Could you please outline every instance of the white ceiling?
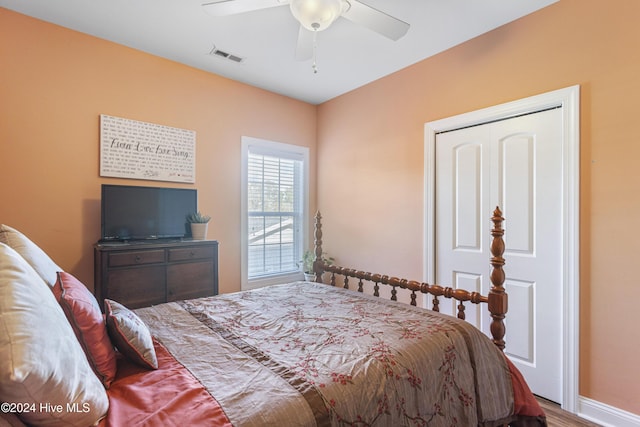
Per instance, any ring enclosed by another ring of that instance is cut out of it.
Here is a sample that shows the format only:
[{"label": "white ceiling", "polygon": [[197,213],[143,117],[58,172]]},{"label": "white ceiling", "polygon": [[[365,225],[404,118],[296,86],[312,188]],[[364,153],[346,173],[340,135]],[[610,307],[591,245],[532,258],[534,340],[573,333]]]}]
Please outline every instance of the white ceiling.
[{"label": "white ceiling", "polygon": [[[404,37],[394,42],[368,29],[341,18],[325,31],[318,33],[317,74],[312,72],[312,61],[295,61],[294,56],[299,26],[291,14],[288,5],[225,17],[212,17],[200,6],[207,0],[0,0],[0,6],[40,19],[255,86],[314,104],[318,104],[373,81],[558,1],[554,0],[363,0],[361,1],[412,25]],[[214,47],[244,59],[240,64],[209,53]]]}]

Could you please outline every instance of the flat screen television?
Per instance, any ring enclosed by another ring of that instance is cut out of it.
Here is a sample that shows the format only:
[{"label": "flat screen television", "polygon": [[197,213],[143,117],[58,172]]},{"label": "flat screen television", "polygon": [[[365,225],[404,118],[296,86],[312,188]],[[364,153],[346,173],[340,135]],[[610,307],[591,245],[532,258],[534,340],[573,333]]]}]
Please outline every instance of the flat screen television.
[{"label": "flat screen television", "polygon": [[189,214],[197,211],[197,189],[188,189],[103,184],[101,195],[101,242],[118,241],[146,240],[180,238],[191,237],[191,233],[187,218]]}]

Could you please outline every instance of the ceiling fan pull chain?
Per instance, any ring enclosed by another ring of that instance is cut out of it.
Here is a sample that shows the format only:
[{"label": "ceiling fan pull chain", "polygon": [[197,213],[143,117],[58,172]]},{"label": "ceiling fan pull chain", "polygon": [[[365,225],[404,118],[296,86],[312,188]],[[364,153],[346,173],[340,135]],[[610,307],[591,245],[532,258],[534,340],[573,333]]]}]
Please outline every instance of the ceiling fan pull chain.
[{"label": "ceiling fan pull chain", "polygon": [[314,31],[313,40],[313,62],[312,67],[314,74],[318,72],[317,61],[317,31]]}]

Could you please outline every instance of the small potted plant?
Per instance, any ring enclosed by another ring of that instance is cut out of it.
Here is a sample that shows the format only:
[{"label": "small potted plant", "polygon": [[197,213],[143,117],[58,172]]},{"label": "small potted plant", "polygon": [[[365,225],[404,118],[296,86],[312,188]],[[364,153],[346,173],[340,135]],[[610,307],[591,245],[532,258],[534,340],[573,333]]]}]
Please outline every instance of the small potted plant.
[{"label": "small potted plant", "polygon": [[206,239],[208,224],[211,218],[209,215],[205,215],[198,211],[190,214],[187,216],[187,220],[190,225],[191,229],[192,238],[196,240],[204,240]]},{"label": "small potted plant", "polygon": [[[315,277],[315,274],[313,270],[313,265],[315,261],[316,257],[314,252],[310,250],[306,250],[303,254],[302,260],[301,262],[306,282],[307,281],[314,281]],[[323,252],[322,260],[323,260],[325,264],[330,265],[334,262],[334,258],[325,256],[327,254]]]}]

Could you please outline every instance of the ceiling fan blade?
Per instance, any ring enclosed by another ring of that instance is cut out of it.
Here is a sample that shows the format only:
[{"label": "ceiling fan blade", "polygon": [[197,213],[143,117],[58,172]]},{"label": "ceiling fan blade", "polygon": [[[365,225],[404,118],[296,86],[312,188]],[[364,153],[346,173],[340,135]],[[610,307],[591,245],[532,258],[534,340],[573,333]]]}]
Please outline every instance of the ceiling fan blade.
[{"label": "ceiling fan blade", "polygon": [[301,25],[300,25],[297,42],[295,54],[295,59],[299,61],[303,61],[311,59],[313,56],[314,32],[308,30]]},{"label": "ceiling fan blade", "polygon": [[284,5],[290,2],[287,0],[214,0],[202,5],[206,12],[214,16],[225,16],[232,15]]},{"label": "ceiling fan blade", "polygon": [[395,41],[404,36],[407,32],[410,26],[409,24],[363,3],[356,0],[349,0],[350,8],[341,15],[343,17],[357,24],[362,25],[387,37]]}]

